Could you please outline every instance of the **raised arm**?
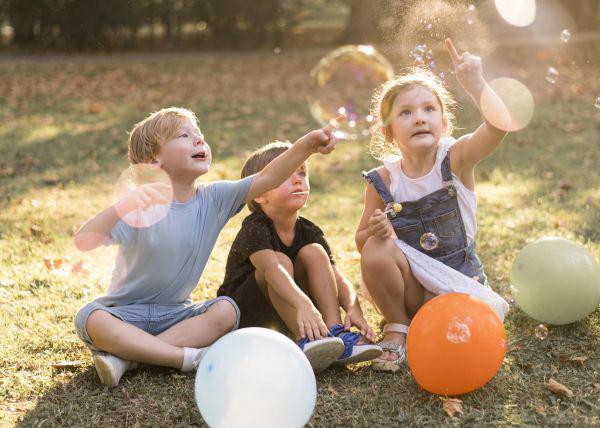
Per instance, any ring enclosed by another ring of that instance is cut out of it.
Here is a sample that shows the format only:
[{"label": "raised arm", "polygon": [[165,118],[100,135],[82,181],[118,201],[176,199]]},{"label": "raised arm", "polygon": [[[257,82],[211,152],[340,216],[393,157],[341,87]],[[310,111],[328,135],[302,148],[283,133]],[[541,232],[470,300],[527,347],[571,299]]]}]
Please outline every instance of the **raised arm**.
[{"label": "raised arm", "polygon": [[[445,44],[455,68],[455,74],[458,81],[481,112],[481,96],[484,91],[491,101],[490,111],[485,114],[494,114],[496,118],[495,123],[510,123],[510,115],[504,104],[485,80],[483,75],[481,58],[464,51],[460,55],[450,39],[446,39]],[[503,139],[507,132],[497,128],[490,123],[482,112],[484,123],[474,132],[460,138],[453,147],[451,153],[451,163],[453,171],[467,182],[472,176],[475,165],[493,152]]]},{"label": "raised arm", "polygon": [[[300,165],[310,156],[315,153],[328,154],[333,151],[337,143],[337,139],[333,133],[334,128],[332,124],[328,125],[318,130],[314,130],[297,140],[290,149],[286,151],[272,161],[262,170],[253,177],[248,194],[246,198],[246,202],[251,201],[268,191],[277,187],[293,174]],[[344,120],[342,115],[335,120],[337,121]]]}]

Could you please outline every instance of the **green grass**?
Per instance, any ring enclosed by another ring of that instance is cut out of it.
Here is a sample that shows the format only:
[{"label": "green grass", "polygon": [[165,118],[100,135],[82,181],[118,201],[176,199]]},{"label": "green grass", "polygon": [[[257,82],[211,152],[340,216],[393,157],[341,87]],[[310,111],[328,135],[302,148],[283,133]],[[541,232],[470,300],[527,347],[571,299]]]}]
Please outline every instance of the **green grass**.
[{"label": "green grass", "polygon": [[[238,177],[241,162],[249,151],[273,139],[294,139],[316,126],[310,117],[303,98],[309,84],[307,74],[325,51],[305,51],[270,54],[134,55],[29,58],[0,62],[0,125],[0,307],[0,425],[46,426],[51,425],[203,425],[193,398],[194,377],[168,369],[148,368],[126,375],[118,388],[109,390],[99,384],[88,351],[75,335],[72,320],[79,307],[106,291],[116,249],[106,248],[83,254],[76,251],[72,243],[73,229],[112,202],[112,189],[119,174],[126,166],[126,131],[149,112],[172,104],[194,109],[215,155],[214,165],[205,180]],[[561,68],[561,87],[546,84],[533,55],[500,62],[503,68],[527,83],[536,98],[536,113],[528,128],[507,138],[499,150],[477,168],[479,251],[494,289],[502,295],[508,291],[510,266],[520,247],[547,234],[567,237],[585,245],[596,257],[600,252],[600,184],[599,113],[592,105],[599,92],[596,63]],[[532,333],[537,323],[513,306],[505,324],[512,347],[496,377],[481,389],[462,397],[464,414],[450,417],[443,412],[441,399],[419,389],[406,368],[394,374],[375,373],[366,364],[331,370],[317,376],[319,395],[311,426],[425,425],[600,425],[600,394],[593,388],[600,380],[600,310],[574,325],[550,328],[548,340],[540,341]],[[303,216],[319,220],[337,256],[341,268],[357,285],[358,263],[353,237],[361,213],[364,184],[359,171],[377,165],[361,142],[344,142],[330,157],[316,157],[310,161],[312,196]],[[213,296],[223,277],[228,248],[245,213],[234,218],[223,231],[193,298],[199,301]],[[478,124],[477,114],[467,102],[458,113],[460,127],[469,130]],[[572,389],[573,398],[556,397],[544,387],[550,376]],[[52,271],[45,267],[44,259],[62,259],[64,269]],[[71,265],[84,260],[89,274],[71,274]],[[582,366],[564,363],[564,357],[587,356]],[[74,367],[63,369],[52,366],[62,361],[82,361]],[[365,302],[368,319],[377,326],[378,316]]]}]

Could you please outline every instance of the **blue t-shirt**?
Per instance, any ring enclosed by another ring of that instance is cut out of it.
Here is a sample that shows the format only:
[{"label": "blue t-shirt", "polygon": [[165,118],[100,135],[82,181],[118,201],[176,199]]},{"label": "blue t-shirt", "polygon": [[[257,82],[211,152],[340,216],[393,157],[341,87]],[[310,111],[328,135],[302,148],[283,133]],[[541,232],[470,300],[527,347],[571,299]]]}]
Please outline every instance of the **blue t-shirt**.
[{"label": "blue t-shirt", "polygon": [[196,287],[220,232],[228,220],[241,210],[252,181],[252,176],[236,181],[219,181],[198,186],[195,197],[184,203],[173,202],[166,217],[155,224],[144,228],[135,228],[120,220],[111,230],[110,237],[119,247],[110,287],[106,295],[95,300],[106,306],[118,306],[132,304],[181,304],[189,301],[190,294]]}]

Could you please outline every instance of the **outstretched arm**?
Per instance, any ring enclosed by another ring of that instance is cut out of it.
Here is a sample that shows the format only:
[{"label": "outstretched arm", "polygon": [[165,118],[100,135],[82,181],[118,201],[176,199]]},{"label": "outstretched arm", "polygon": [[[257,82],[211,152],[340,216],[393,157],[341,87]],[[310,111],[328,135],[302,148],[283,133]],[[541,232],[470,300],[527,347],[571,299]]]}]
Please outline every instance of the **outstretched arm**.
[{"label": "outstretched arm", "polygon": [[[272,161],[262,170],[254,175],[248,194],[246,198],[246,202],[251,201],[268,191],[277,187],[293,174],[296,169],[311,155],[315,153],[328,154],[333,151],[337,143],[337,139],[333,133],[334,127],[331,123],[318,130],[314,130],[297,140],[290,149],[286,151]],[[342,115],[335,120],[337,121],[344,120]]]},{"label": "outstretched arm", "polygon": [[493,113],[495,117],[494,123],[510,123],[510,115],[504,104],[485,80],[483,75],[481,58],[466,52],[459,54],[450,39],[446,39],[445,44],[454,65],[456,78],[481,112],[481,97],[485,90],[487,98],[491,100],[490,111],[482,112],[484,123],[473,133],[461,137],[453,147],[451,163],[453,171],[462,178],[472,177],[474,166],[493,152],[503,139],[507,132],[492,125],[485,116]]}]

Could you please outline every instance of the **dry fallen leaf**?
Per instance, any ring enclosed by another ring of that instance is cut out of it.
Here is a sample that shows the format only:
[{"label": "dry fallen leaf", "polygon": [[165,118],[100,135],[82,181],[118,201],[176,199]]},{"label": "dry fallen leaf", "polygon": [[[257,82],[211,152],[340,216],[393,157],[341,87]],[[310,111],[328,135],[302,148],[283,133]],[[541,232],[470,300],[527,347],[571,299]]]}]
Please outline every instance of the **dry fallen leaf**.
[{"label": "dry fallen leaf", "polygon": [[551,392],[557,395],[562,395],[568,397],[572,397],[575,395],[574,394],[570,389],[563,385],[558,382],[552,378],[551,377],[546,385],[546,386]]},{"label": "dry fallen leaf", "polygon": [[443,409],[449,416],[453,416],[457,413],[463,414],[462,404],[462,400],[454,398],[449,398],[439,397],[443,402]]},{"label": "dry fallen leaf", "polygon": [[535,412],[540,415],[542,416],[546,416],[546,412],[544,407],[540,405],[535,407]]},{"label": "dry fallen leaf", "polygon": [[84,264],[84,260],[81,260],[72,265],[71,272],[74,274],[86,275],[89,274],[89,271]]},{"label": "dry fallen leaf", "polygon": [[50,270],[56,270],[61,268],[63,260],[61,259],[53,259],[45,258],[44,261],[45,266]]},{"label": "dry fallen leaf", "polygon": [[595,391],[600,393],[600,383],[596,383],[598,384],[594,384],[594,389]]},{"label": "dry fallen leaf", "polygon": [[328,384],[327,389],[330,394],[334,395],[338,395],[338,393],[335,389],[331,384]]}]

